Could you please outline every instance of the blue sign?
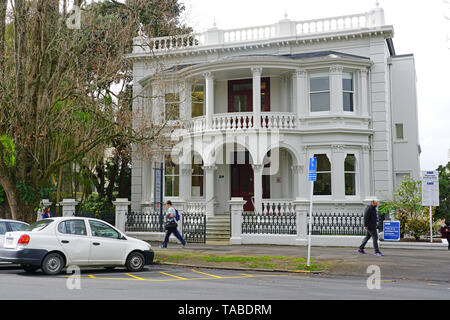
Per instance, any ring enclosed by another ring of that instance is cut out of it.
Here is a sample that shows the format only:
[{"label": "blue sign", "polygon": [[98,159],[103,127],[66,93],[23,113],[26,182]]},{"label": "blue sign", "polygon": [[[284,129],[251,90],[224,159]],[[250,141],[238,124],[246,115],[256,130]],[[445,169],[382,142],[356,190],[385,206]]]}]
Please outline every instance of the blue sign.
[{"label": "blue sign", "polygon": [[384,221],[383,224],[384,230],[383,228],[384,234],[384,240],[387,241],[400,241],[400,222],[398,221]]},{"label": "blue sign", "polygon": [[317,158],[315,157],[311,157],[309,163],[309,170],[308,181],[316,181],[317,179]]}]

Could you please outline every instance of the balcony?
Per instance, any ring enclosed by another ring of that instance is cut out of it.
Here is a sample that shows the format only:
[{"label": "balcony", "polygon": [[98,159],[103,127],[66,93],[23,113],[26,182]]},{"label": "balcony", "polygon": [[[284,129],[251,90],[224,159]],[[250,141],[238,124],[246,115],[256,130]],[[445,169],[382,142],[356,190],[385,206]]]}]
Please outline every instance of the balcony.
[{"label": "balcony", "polygon": [[335,17],[298,21],[291,21],[286,15],[284,19],[274,24],[224,30],[214,27],[204,32],[173,36],[152,38],[148,39],[144,34],[134,39],[135,45],[134,54],[150,53],[159,54],[165,54],[170,52],[189,51],[196,49],[210,49],[213,47],[235,47],[242,43],[249,44],[254,43],[282,41],[291,38],[297,41],[321,36],[342,34],[344,36],[349,33],[356,32],[363,30],[379,28],[385,25],[384,12],[382,8],[377,7],[369,12]]},{"label": "balcony", "polygon": [[268,129],[291,130],[297,129],[297,121],[295,113],[283,112],[261,112],[259,126],[255,125],[254,114],[250,112],[243,112],[241,113],[232,113],[216,114],[212,116],[211,122],[210,126],[207,126],[207,120],[206,116],[198,117],[189,120],[188,125],[188,130],[192,133],[194,133],[211,130],[237,130],[260,129]]}]

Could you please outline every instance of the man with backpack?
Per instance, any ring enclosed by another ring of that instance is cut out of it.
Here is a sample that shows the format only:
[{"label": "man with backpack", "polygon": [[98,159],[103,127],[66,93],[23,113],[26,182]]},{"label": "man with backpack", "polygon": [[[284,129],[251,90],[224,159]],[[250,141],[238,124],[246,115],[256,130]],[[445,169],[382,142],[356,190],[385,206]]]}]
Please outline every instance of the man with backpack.
[{"label": "man with backpack", "polygon": [[166,202],[166,207],[168,210],[165,216],[166,220],[165,229],[166,230],[165,237],[164,241],[161,247],[162,248],[167,248],[167,246],[169,239],[170,235],[173,233],[177,239],[181,242],[183,248],[185,248],[186,244],[186,242],[181,235],[177,229],[178,225],[176,222],[180,220],[180,216],[177,210],[172,206],[172,202],[170,200]]}]

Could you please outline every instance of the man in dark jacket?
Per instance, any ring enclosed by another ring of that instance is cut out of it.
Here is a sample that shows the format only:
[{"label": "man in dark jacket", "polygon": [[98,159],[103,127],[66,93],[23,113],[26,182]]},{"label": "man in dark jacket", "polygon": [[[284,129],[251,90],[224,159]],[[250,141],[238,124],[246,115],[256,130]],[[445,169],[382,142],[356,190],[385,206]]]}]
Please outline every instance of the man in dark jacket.
[{"label": "man in dark jacket", "polygon": [[377,210],[378,202],[377,200],[373,200],[370,205],[367,206],[364,213],[364,228],[366,231],[366,235],[361,244],[358,250],[358,253],[365,254],[364,248],[371,237],[373,239],[373,243],[376,256],[383,256],[379,249],[378,244],[378,237],[377,228],[378,214]]}]

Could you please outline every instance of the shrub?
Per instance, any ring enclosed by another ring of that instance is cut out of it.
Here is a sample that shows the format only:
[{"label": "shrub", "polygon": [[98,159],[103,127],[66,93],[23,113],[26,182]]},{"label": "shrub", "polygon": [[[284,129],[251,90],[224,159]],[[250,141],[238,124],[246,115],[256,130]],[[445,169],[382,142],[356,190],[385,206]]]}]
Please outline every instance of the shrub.
[{"label": "shrub", "polygon": [[419,240],[421,236],[425,235],[428,233],[429,229],[429,222],[427,218],[425,217],[416,217],[409,219],[409,220],[406,225],[407,229],[416,240]]}]

